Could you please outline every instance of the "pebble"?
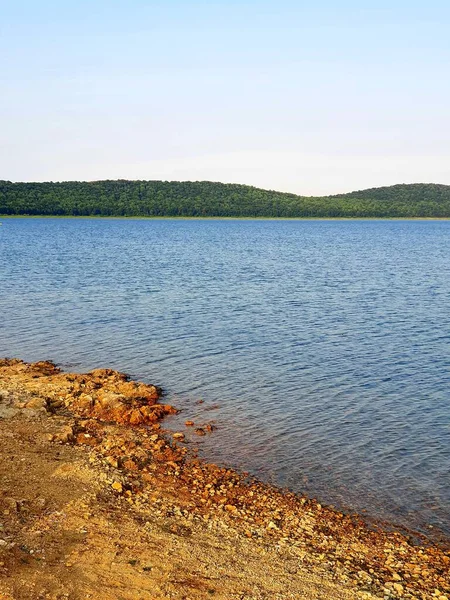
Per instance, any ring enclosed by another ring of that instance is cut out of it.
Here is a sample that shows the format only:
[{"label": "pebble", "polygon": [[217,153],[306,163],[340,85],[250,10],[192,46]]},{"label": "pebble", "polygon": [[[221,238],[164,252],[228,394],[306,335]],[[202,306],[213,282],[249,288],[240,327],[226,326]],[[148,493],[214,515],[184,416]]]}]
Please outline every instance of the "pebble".
[{"label": "pebble", "polygon": [[116,481],[112,483],[111,486],[114,490],[120,493],[122,493],[123,489],[123,487],[121,483]]}]

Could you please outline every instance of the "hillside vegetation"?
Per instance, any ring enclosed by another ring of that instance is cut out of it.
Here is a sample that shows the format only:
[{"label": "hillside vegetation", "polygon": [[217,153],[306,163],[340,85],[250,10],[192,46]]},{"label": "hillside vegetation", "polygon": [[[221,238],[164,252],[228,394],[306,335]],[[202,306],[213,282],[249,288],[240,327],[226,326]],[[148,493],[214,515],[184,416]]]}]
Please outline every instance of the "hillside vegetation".
[{"label": "hillside vegetation", "polygon": [[305,197],[292,194],[266,190],[244,185],[209,182],[186,182],[107,180],[94,182],[28,183],[16,183],[0,180],[0,215],[100,216],[187,217],[307,217],[450,217],[450,186],[433,184],[406,184],[370,189],[337,196],[323,197]]}]

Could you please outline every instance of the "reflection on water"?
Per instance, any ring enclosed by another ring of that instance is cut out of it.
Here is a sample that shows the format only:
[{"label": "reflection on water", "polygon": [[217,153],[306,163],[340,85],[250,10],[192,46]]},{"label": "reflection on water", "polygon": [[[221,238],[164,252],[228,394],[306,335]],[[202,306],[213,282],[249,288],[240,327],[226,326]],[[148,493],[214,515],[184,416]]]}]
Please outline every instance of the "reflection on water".
[{"label": "reflection on water", "polygon": [[[323,501],[428,530],[429,525],[450,534],[450,222],[312,221],[233,221],[6,219],[0,233],[0,354],[32,360],[51,358],[73,370],[110,366],[165,387],[172,403],[184,408],[178,423],[190,417],[202,421],[215,419],[220,428],[211,436],[197,440],[205,457],[237,466],[268,480],[320,497]],[[204,412],[218,402],[219,408]]]}]

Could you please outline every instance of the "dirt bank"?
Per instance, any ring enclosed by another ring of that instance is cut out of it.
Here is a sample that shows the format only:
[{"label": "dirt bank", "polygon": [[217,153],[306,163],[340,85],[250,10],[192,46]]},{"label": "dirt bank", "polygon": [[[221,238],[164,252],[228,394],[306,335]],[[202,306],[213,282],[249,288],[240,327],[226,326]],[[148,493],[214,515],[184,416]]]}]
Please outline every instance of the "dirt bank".
[{"label": "dirt bank", "polygon": [[[176,409],[162,403],[159,388],[129,381],[125,375],[109,370],[97,370],[85,375],[61,373],[51,362],[29,364],[4,358],[0,363],[0,598],[5,600],[66,599],[130,600],[218,598],[222,599],[419,598],[450,598],[450,552],[434,546],[417,546],[401,534],[370,530],[362,521],[322,506],[315,501],[255,482],[248,482],[235,472],[191,458],[183,442],[183,432],[173,435],[161,429],[161,420]],[[205,426],[198,433],[209,434]]]}]

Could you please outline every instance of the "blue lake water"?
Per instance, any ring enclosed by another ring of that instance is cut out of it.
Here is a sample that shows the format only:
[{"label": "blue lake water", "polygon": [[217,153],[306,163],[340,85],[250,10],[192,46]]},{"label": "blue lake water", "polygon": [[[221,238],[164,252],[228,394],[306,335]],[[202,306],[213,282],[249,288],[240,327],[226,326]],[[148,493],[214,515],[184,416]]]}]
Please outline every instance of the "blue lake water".
[{"label": "blue lake water", "polygon": [[218,431],[195,442],[204,457],[249,471],[262,479],[316,496],[326,503],[368,514],[439,536],[439,531],[450,537],[450,221],[259,221],[4,219],[0,232],[0,356],[15,356],[28,360],[52,359],[67,369],[82,370],[105,366],[125,371],[137,378],[163,386],[170,401],[184,411],[167,425],[177,428],[189,417],[200,423],[216,420]]}]

